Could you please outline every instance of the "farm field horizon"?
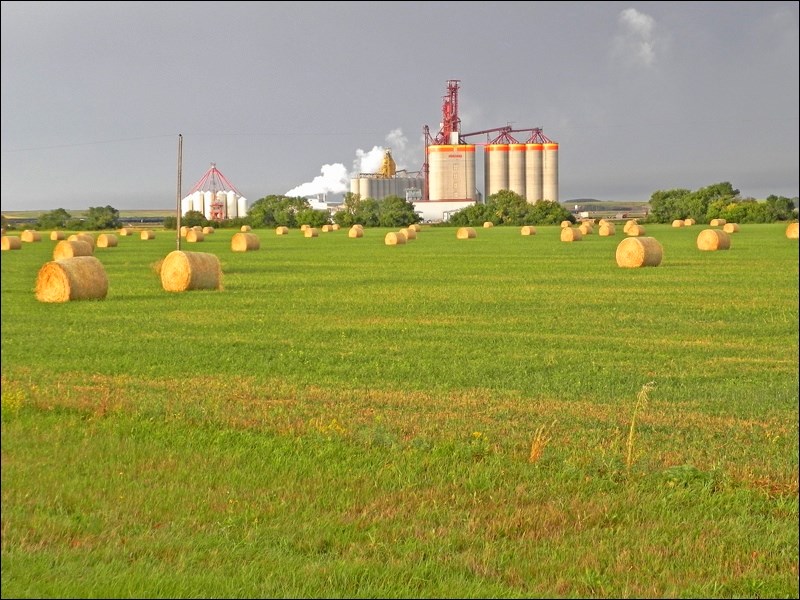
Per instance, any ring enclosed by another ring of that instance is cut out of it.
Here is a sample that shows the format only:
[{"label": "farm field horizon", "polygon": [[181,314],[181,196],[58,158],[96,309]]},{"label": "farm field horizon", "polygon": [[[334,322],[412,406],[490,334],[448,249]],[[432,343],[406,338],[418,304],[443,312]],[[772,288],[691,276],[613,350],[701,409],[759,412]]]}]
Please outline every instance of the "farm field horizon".
[{"label": "farm field horizon", "polygon": [[94,249],[109,279],[106,299],[51,304],[35,300],[37,271],[51,259],[55,243],[46,238],[2,254],[2,587],[3,597],[796,597],[798,591],[798,243],[785,235],[786,223],[742,225],[727,251],[699,251],[694,241],[706,225],[679,228],[645,223],[646,234],[664,247],[660,266],[629,269],[617,267],[614,253],[625,234],[561,243],[558,226],[537,226],[534,236],[521,236],[519,227],[476,228],[475,239],[457,240],[455,227],[427,226],[403,246],[384,245],[385,228],[365,229],[363,239],[348,238],[346,228],[306,239],[297,228],[280,237],[271,229],[253,230],[261,242],[258,251],[231,252],[232,230],[219,229],[197,244],[181,240],[181,251],[214,253],[222,266],[222,289],[165,292],[157,264],[176,248],[176,232],[155,229],[155,240],[120,236],[118,247]]}]

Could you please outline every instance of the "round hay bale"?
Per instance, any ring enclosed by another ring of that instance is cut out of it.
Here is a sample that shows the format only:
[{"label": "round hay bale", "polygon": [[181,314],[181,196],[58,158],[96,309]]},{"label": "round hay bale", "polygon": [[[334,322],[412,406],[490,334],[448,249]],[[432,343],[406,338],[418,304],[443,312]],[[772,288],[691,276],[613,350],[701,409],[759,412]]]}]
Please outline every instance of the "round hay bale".
[{"label": "round hay bale", "polygon": [[410,228],[404,228],[399,231],[403,233],[408,241],[417,239],[416,231],[414,229]]},{"label": "round hay bale", "polygon": [[215,233],[215,230],[213,226],[206,226],[202,228],[201,233],[205,235],[209,235]]},{"label": "round hay bale", "polygon": [[180,231],[180,237],[185,238],[191,229],[189,226],[181,226]]},{"label": "round hay bale", "polygon": [[53,260],[58,260],[80,256],[89,256],[93,255],[93,247],[87,242],[83,240],[62,240],[57,243],[53,252]]},{"label": "round hay bale", "polygon": [[132,230],[129,228],[124,227],[120,229],[119,228],[118,234],[123,237],[130,236],[132,235]]},{"label": "round hay bale", "polygon": [[567,227],[569,228],[562,228],[561,231],[560,238],[562,242],[568,242],[581,241],[583,236],[583,235],[579,228]]},{"label": "round hay bale", "polygon": [[84,241],[90,244],[94,250],[96,243],[94,238],[91,234],[85,233],[78,233],[70,235],[67,239],[70,241]]},{"label": "round hay bale", "polygon": [[598,231],[598,236],[604,237],[615,236],[615,226],[613,222],[607,222],[601,224]]},{"label": "round hay bale", "polygon": [[235,252],[243,252],[259,250],[260,248],[260,241],[257,235],[249,232],[240,232],[233,235],[231,242],[231,249]]},{"label": "round hay bale", "polygon": [[52,231],[50,235],[50,240],[55,241],[65,240],[66,239],[66,235],[64,232],[60,231]]},{"label": "round hay bale", "polygon": [[155,239],[155,233],[149,230],[146,230],[141,232],[140,236],[141,240],[151,240]]},{"label": "round hay bale", "polygon": [[22,246],[20,237],[16,236],[2,236],[1,247],[3,251],[10,250],[21,249]]},{"label": "round hay bale", "polygon": [[187,232],[186,239],[187,243],[195,243],[204,241],[204,234],[200,231],[195,230],[197,229],[193,229]]},{"label": "round hay bale", "polygon": [[623,228],[623,232],[627,234],[630,228],[634,227],[638,224],[636,220],[635,219],[631,219],[626,222]]},{"label": "round hay bale", "polygon": [[348,233],[348,237],[351,238],[362,238],[363,236],[363,231],[362,227],[354,226],[349,229]]},{"label": "round hay bale", "polygon": [[322,232],[329,232],[333,230],[331,225],[330,224],[326,224],[321,227]]},{"label": "round hay bale", "polygon": [[601,218],[597,223],[598,227],[602,226],[603,225],[611,223],[611,222],[604,218]]},{"label": "round hay bale", "polygon": [[300,231],[303,232],[310,227],[308,224],[302,224],[300,228]]},{"label": "round hay bale", "polygon": [[719,218],[715,219],[710,220],[710,226],[713,227],[721,227],[725,225],[726,224],[726,220],[724,219]]},{"label": "round hay bale", "polygon": [[799,227],[798,222],[788,223],[785,233],[786,237],[790,239],[798,239],[799,231],[798,232]]},{"label": "round hay bale", "polygon": [[674,228],[678,228],[686,226],[684,220],[680,219],[677,219],[672,221],[672,227]]},{"label": "round hay bale", "polygon": [[646,235],[645,228],[637,223],[633,225],[627,229],[626,234],[631,237],[640,237]]},{"label": "round hay bale", "polygon": [[118,243],[118,238],[113,234],[100,234],[97,239],[97,247],[104,248],[117,247]]},{"label": "round hay bale", "polygon": [[457,230],[457,239],[463,240],[464,239],[469,239],[476,238],[476,233],[473,227],[462,227]]},{"label": "round hay bale", "polygon": [[663,256],[663,247],[655,238],[649,237],[628,237],[621,241],[616,250],[616,262],[619,267],[628,268],[635,268],[647,266],[657,266],[661,263]]},{"label": "round hay bale", "polygon": [[582,235],[591,235],[593,232],[593,228],[591,224],[587,222],[583,222],[578,228],[580,231]]},{"label": "round hay bale", "polygon": [[55,303],[76,300],[105,299],[108,289],[108,279],[102,264],[95,256],[74,256],[45,263],[38,272],[35,291],[36,298],[41,302]]},{"label": "round hay bale", "polygon": [[406,239],[405,235],[401,232],[388,232],[385,237],[385,244],[393,246],[396,245],[402,245],[406,243]]},{"label": "round hay bale", "polygon": [[214,254],[203,252],[189,252],[176,250],[171,252],[165,257],[160,270],[162,286],[165,291],[178,292],[193,290],[221,290],[221,266],[218,257]]},{"label": "round hay bale", "polygon": [[26,230],[22,232],[22,233],[20,238],[22,242],[41,242],[41,235],[38,231],[30,230]]},{"label": "round hay bale", "polygon": [[421,226],[417,223],[415,223],[408,226],[409,229],[413,229],[417,233],[421,231]]},{"label": "round hay bale", "polygon": [[729,234],[734,233],[738,233],[740,230],[739,225],[736,223],[726,223],[723,227],[724,232]]},{"label": "round hay bale", "polygon": [[572,222],[568,220],[563,220],[560,224],[561,229],[565,228],[572,227]]},{"label": "round hay bale", "polygon": [[718,229],[704,229],[698,236],[696,242],[699,250],[706,251],[726,250],[730,248],[730,236],[725,232]]},{"label": "round hay bale", "polygon": [[333,231],[337,231],[341,229],[341,227],[338,223],[334,223],[331,227]]},{"label": "round hay bale", "polygon": [[532,236],[536,234],[536,230],[534,226],[526,225],[521,228],[520,232],[522,236]]},{"label": "round hay bale", "polygon": [[307,227],[304,231],[304,237],[309,238],[315,238],[319,236],[319,231],[317,228],[311,227]]},{"label": "round hay bale", "polygon": [[276,235],[286,235],[290,232],[287,226],[278,226],[275,231],[276,231]]},{"label": "round hay bale", "polygon": [[491,228],[494,226],[493,222],[489,221],[487,221],[483,223],[483,227],[486,228]]},{"label": "round hay bale", "polygon": [[696,224],[696,220],[692,218],[686,218],[688,219],[684,219],[684,226],[689,227],[687,226],[692,226]]},{"label": "round hay bale", "polygon": [[351,226],[357,228],[358,228],[362,230],[362,232],[364,228],[363,224],[357,223]]},{"label": "round hay bale", "polygon": [[240,229],[241,232],[249,232],[252,230],[251,226],[247,225],[242,225]]}]

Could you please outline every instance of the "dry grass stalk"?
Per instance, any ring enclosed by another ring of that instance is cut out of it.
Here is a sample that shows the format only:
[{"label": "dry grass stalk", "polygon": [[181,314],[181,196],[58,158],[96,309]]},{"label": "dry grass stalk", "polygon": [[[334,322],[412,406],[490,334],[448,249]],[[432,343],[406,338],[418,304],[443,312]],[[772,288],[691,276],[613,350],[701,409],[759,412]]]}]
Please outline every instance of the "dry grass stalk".
[{"label": "dry grass stalk", "polygon": [[55,303],[65,302],[73,300],[102,299],[106,297],[108,289],[108,279],[102,264],[95,256],[78,256],[45,263],[38,272],[35,291],[36,299],[42,302]]},{"label": "dry grass stalk", "polygon": [[545,448],[550,442],[552,439],[551,433],[556,421],[555,421],[547,428],[544,426],[540,426],[535,432],[531,445],[528,462],[532,463],[536,463],[541,457]]},{"label": "dry grass stalk", "polygon": [[637,395],[637,399],[635,404],[630,426],[626,447],[627,451],[626,456],[626,466],[629,470],[633,463],[633,452],[636,422],[640,411],[645,408],[649,399],[649,393],[654,388],[655,382],[651,381],[643,385]]}]

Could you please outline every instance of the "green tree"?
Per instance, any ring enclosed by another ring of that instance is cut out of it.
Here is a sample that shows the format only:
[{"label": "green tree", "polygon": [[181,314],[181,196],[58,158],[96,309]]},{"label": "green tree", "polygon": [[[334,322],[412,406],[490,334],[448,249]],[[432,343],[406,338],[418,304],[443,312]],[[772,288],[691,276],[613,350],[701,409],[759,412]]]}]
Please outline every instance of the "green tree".
[{"label": "green tree", "polygon": [[330,214],[328,210],[313,209],[309,207],[298,211],[296,214],[297,222],[301,225],[305,224],[317,228],[330,223]]},{"label": "green tree", "polygon": [[416,214],[414,204],[406,199],[394,195],[390,195],[378,202],[378,213],[379,225],[382,227],[402,227],[419,222],[419,215]]},{"label": "green tree", "polygon": [[380,222],[379,216],[380,208],[378,201],[370,198],[362,198],[359,194],[347,193],[344,195],[342,207],[333,215],[333,221],[343,227],[349,227],[355,224],[360,224],[365,227],[375,227],[379,226]]},{"label": "green tree", "polygon": [[88,230],[101,230],[118,228],[122,225],[119,216],[119,211],[108,205],[104,207],[90,207],[84,222],[84,228]]},{"label": "green tree", "polygon": [[310,209],[310,203],[303,197],[289,197],[281,195],[270,195],[260,199],[253,203],[248,212],[249,221],[252,227],[261,228],[269,228],[279,226],[296,227],[300,224],[297,218],[297,213],[302,210]]},{"label": "green tree", "polygon": [[36,225],[36,229],[56,229],[65,228],[70,219],[72,219],[72,215],[62,208],[59,208],[43,214],[39,216]]},{"label": "green tree", "polygon": [[530,205],[526,216],[524,222],[516,224],[523,225],[552,225],[559,224],[563,221],[567,220],[574,222],[574,216],[560,203],[556,201],[542,200],[534,203]]},{"label": "green tree", "polygon": [[188,210],[181,218],[181,226],[191,227],[198,226],[204,227],[208,225],[209,221],[202,212],[194,210]]}]

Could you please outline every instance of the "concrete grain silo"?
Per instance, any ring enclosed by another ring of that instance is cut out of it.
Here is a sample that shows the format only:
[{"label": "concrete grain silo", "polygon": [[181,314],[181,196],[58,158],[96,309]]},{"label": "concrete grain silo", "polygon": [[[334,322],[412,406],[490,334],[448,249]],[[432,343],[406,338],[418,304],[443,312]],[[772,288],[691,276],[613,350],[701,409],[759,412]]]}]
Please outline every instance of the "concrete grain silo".
[{"label": "concrete grain silo", "polygon": [[543,143],[526,143],[525,167],[526,173],[525,177],[526,187],[525,198],[530,204],[543,200]]},{"label": "concrete grain silo", "polygon": [[452,145],[448,144],[440,144],[427,147],[427,156],[429,167],[428,181],[429,189],[429,200],[433,201],[442,200],[475,200],[475,145],[465,144]]},{"label": "concrete grain silo", "polygon": [[526,195],[526,145],[521,143],[509,144],[508,159],[508,189],[518,194],[525,199]]},{"label": "concrete grain silo", "polygon": [[542,176],[543,182],[543,200],[548,200],[554,202],[559,202],[559,182],[558,159],[558,143],[552,142],[546,142],[543,146],[543,172]]},{"label": "concrete grain silo", "polygon": [[509,144],[500,143],[496,144],[487,144],[485,147],[485,169],[484,173],[485,183],[485,195],[487,199],[492,195],[503,189],[509,189]]}]

